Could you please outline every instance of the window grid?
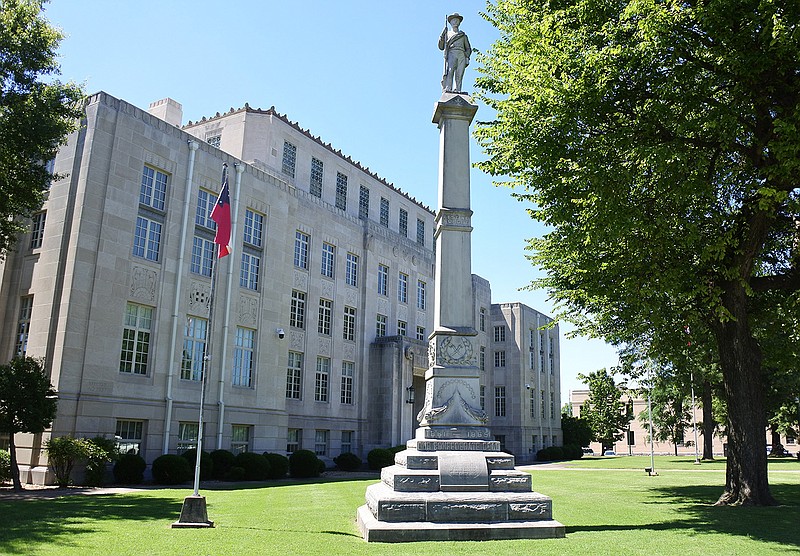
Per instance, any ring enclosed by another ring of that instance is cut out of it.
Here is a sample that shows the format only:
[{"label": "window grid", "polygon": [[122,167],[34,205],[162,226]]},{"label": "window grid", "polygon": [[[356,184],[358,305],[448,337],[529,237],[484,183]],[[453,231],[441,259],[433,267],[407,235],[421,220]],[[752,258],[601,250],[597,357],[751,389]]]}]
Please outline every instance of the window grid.
[{"label": "window grid", "polygon": [[356,309],[353,307],[345,306],[344,310],[343,325],[343,340],[355,341],[356,313]]},{"label": "window grid", "polygon": [[322,191],[324,171],[324,166],[322,161],[312,157],[311,161],[310,184],[310,194],[317,197],[322,197]]},{"label": "window grid", "polygon": [[295,290],[293,289],[292,294],[290,312],[290,326],[297,328],[304,328],[305,320],[305,313],[306,293]]},{"label": "window grid", "polygon": [[426,282],[418,280],[417,285],[417,308],[421,310],[426,310]]},{"label": "window grid", "polygon": [[425,223],[422,219],[417,219],[416,236],[416,240],[418,244],[423,245],[425,244]]},{"label": "window grid", "polygon": [[17,339],[15,347],[15,354],[18,356],[24,356],[27,352],[27,347],[30,330],[30,323],[32,314],[33,296],[25,296],[20,298],[20,306],[18,323],[17,328]]},{"label": "window grid", "polygon": [[408,237],[408,212],[401,208],[399,212],[399,233],[404,237]]},{"label": "window grid", "polygon": [[403,273],[398,273],[398,301],[402,303],[408,303],[408,275]]},{"label": "window grid", "polygon": [[241,453],[250,451],[250,443],[252,427],[251,425],[232,425],[231,446],[231,452],[235,455]]},{"label": "window grid", "polygon": [[46,220],[46,211],[36,213],[32,217],[31,230],[30,249],[36,249],[41,247],[43,242],[45,222]]},{"label": "window grid", "polygon": [[546,406],[545,397],[546,395],[544,389],[543,391],[542,389],[540,398],[541,400],[540,407],[540,411],[541,419],[545,420],[546,416],[546,411],[545,404]]},{"label": "window grid", "polygon": [[381,337],[386,336],[387,330],[387,316],[379,314],[376,317],[376,336]]},{"label": "window grid", "polygon": [[388,276],[389,270],[388,266],[380,264],[378,266],[377,282],[377,286],[378,294],[386,296],[388,291]]},{"label": "window grid", "polygon": [[494,342],[506,342],[506,326],[494,326]]},{"label": "window grid", "polygon": [[324,298],[320,298],[319,302],[318,319],[318,333],[324,335],[331,335],[332,309],[333,302]]},{"label": "window grid", "polygon": [[555,401],[554,392],[550,392],[549,396],[550,398],[550,420],[555,419],[556,415],[555,408]]},{"label": "window grid", "polygon": [[407,334],[407,324],[405,321],[399,320],[397,322],[397,334],[400,336],[406,336]]},{"label": "window grid", "polygon": [[255,357],[255,330],[241,327],[237,327],[235,339],[232,384],[235,386],[252,387],[253,374]]},{"label": "window grid", "polygon": [[329,278],[334,278],[335,256],[335,247],[328,243],[323,243],[322,249],[321,268],[321,274]]},{"label": "window grid", "polygon": [[157,262],[159,261],[160,243],[163,224],[138,215],[135,231],[133,250],[133,255]]},{"label": "window grid", "polygon": [[167,183],[167,174],[163,173],[148,166],[144,166],[142,176],[139,201],[141,205],[144,205],[163,212],[165,208],[165,204]]},{"label": "window grid", "polygon": [[335,203],[336,208],[342,210],[346,210],[347,198],[347,176],[339,172],[337,172],[336,188]]},{"label": "window grid", "polygon": [[482,410],[485,410],[485,387],[486,386],[482,385],[480,387],[480,391],[479,395],[480,399],[480,406]]},{"label": "window grid", "polygon": [[530,417],[535,419],[536,415],[536,390],[531,388],[530,393]]},{"label": "window grid", "polygon": [[389,227],[389,200],[382,197],[380,203],[380,224],[385,227]]},{"label": "window grid", "polygon": [[340,403],[348,405],[354,404],[353,403],[354,362],[344,361],[342,363],[341,389],[340,394]]},{"label": "window grid", "polygon": [[193,239],[190,267],[191,272],[200,275],[210,277],[212,270],[212,263],[214,256],[214,243],[210,240],[195,236]]},{"label": "window grid", "polygon": [[208,229],[214,230],[216,226],[215,222],[210,218],[210,214],[216,201],[216,197],[212,192],[202,189],[198,190],[198,198],[195,217],[195,224]]},{"label": "window grid", "polygon": [[354,431],[342,431],[341,442],[341,453],[348,453],[352,452],[353,439],[354,435]]},{"label": "window grid", "polygon": [[293,179],[295,176],[296,152],[297,150],[295,145],[287,141],[284,141],[282,163],[282,172]]},{"label": "window grid", "polygon": [[480,346],[479,353],[479,367],[481,371],[485,371],[485,361],[486,349],[484,346]]},{"label": "window grid", "polygon": [[418,340],[425,341],[426,339],[426,331],[425,327],[420,326],[416,326],[416,339]]},{"label": "window grid", "polygon": [[481,332],[485,332],[486,310],[486,309],[482,307],[479,312],[479,328]]},{"label": "window grid", "polygon": [[122,346],[121,350],[119,372],[147,375],[152,321],[152,308],[127,302],[124,324]]},{"label": "window grid", "polygon": [[244,244],[245,243],[255,247],[261,247],[262,245],[263,224],[264,216],[249,209],[246,209],[245,215],[243,237]]},{"label": "window grid", "polygon": [[240,275],[240,287],[256,291],[258,290],[259,284],[260,257],[247,253],[242,253]]},{"label": "window grid", "polygon": [[505,351],[495,351],[494,353],[495,363],[494,367],[501,368],[506,366],[506,355]]},{"label": "window grid", "polygon": [[369,189],[365,186],[361,184],[359,194],[359,219],[368,219],[369,213]]},{"label": "window grid", "polygon": [[139,420],[127,420],[117,419],[115,427],[115,435],[117,447],[120,454],[140,454],[143,437],[143,421]]},{"label": "window grid", "polygon": [[350,286],[357,287],[358,283],[358,256],[352,253],[347,253],[346,260],[346,268],[345,283]]},{"label": "window grid", "polygon": [[288,355],[287,372],[286,398],[293,399],[301,399],[302,381],[303,353],[289,351]]},{"label": "window grid", "polygon": [[329,384],[330,366],[331,362],[330,358],[324,357],[317,357],[317,363],[315,377],[315,401],[322,402],[328,402],[329,398]]},{"label": "window grid", "polygon": [[187,380],[202,381],[203,365],[206,347],[206,342],[207,320],[199,317],[187,316],[184,334],[183,353],[181,369],[181,379]]},{"label": "window grid", "polygon": [[199,430],[199,426],[197,422],[179,422],[177,452],[181,454],[186,451],[197,447],[197,443]]},{"label": "window grid", "polygon": [[308,258],[310,239],[309,235],[299,231],[296,231],[295,239],[294,262],[294,266],[303,269],[308,269]]},{"label": "window grid", "polygon": [[495,386],[495,416],[500,417],[506,417],[506,391],[505,386]]},{"label": "window grid", "polygon": [[327,456],[328,450],[329,431],[325,430],[315,430],[315,454],[318,456]]},{"label": "window grid", "polygon": [[293,429],[289,428],[291,429],[287,429],[287,453],[291,453],[299,450],[302,444],[302,429]]}]

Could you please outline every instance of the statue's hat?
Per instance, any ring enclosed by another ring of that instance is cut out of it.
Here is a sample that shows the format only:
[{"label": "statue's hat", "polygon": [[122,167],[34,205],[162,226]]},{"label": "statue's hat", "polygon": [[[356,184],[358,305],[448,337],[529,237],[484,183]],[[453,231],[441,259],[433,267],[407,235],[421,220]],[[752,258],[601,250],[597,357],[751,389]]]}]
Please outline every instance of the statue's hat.
[{"label": "statue's hat", "polygon": [[448,22],[455,18],[459,20],[459,25],[462,20],[463,22],[463,17],[459,14],[458,13],[454,13],[452,14],[447,16],[447,20]]}]

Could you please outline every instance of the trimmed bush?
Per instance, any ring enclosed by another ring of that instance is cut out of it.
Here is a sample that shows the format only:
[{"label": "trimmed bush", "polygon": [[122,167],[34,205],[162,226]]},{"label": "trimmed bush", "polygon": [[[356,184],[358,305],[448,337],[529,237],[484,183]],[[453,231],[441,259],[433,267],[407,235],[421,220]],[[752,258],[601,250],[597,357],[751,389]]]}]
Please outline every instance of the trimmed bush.
[{"label": "trimmed bush", "polygon": [[113,468],[114,479],[116,483],[125,484],[141,484],[143,481],[146,464],[145,460],[139,455],[130,453],[121,456],[116,462]]},{"label": "trimmed bush", "polygon": [[244,468],[233,465],[227,472],[224,478],[224,480],[233,482],[244,481],[246,476],[246,472]]},{"label": "trimmed bush", "polygon": [[54,473],[57,485],[62,488],[69,485],[71,473],[76,462],[87,458],[89,454],[89,442],[85,439],[78,439],[67,436],[50,438],[46,445],[46,449],[48,454],[48,464]]},{"label": "trimmed bush", "polygon": [[[214,464],[209,453],[202,450],[200,461],[200,480],[208,480],[213,478],[213,468]],[[181,457],[185,458],[189,464],[193,474],[196,466],[196,449],[192,448],[181,454]]]},{"label": "trimmed bush", "polygon": [[10,455],[9,451],[5,450],[0,450],[0,484],[10,480],[11,478],[11,468]]},{"label": "trimmed bush", "polygon": [[106,481],[107,464],[117,459],[118,455],[117,445],[114,439],[98,436],[87,440],[87,460],[86,467],[85,484],[89,486],[102,486]]},{"label": "trimmed bush", "polygon": [[292,453],[289,457],[289,471],[291,476],[297,478],[307,478],[318,477],[320,473],[320,462],[315,453],[309,450],[299,450]]},{"label": "trimmed bush", "polygon": [[391,465],[394,463],[394,454],[390,449],[382,448],[375,448],[368,453],[367,458],[369,468],[373,470],[378,470]]},{"label": "trimmed bush", "polygon": [[165,454],[155,459],[152,465],[152,472],[154,480],[157,484],[166,485],[175,485],[187,482],[193,478],[192,469],[187,460],[179,455],[171,454]]},{"label": "trimmed bush", "polygon": [[563,454],[565,459],[571,460],[580,459],[583,455],[583,451],[581,447],[574,444],[565,444],[563,447]]},{"label": "trimmed bush", "polygon": [[407,449],[406,445],[402,444],[403,445],[399,445],[389,448],[389,450],[394,454],[396,454],[403,451]]},{"label": "trimmed bush", "polygon": [[350,452],[346,452],[333,459],[339,469],[346,472],[355,471],[361,468],[362,464],[362,460],[356,455]]},{"label": "trimmed bush", "polygon": [[281,479],[286,477],[289,469],[289,459],[282,454],[272,453],[263,453],[264,457],[270,462],[271,470],[269,479]]},{"label": "trimmed bush", "polygon": [[562,447],[555,446],[551,446],[540,450],[537,453],[537,460],[542,461],[557,461],[565,459],[564,454]]},{"label": "trimmed bush", "polygon": [[[215,450],[210,453],[210,458],[212,461],[212,477],[217,480],[229,480],[227,477],[228,473],[234,465],[235,459],[235,455],[228,450],[221,449]],[[201,474],[202,472],[202,457],[201,455]]]},{"label": "trimmed bush", "polygon": [[243,452],[235,456],[234,466],[243,468],[245,471],[245,480],[265,480],[269,478],[271,471],[270,463],[263,455],[252,452]]}]

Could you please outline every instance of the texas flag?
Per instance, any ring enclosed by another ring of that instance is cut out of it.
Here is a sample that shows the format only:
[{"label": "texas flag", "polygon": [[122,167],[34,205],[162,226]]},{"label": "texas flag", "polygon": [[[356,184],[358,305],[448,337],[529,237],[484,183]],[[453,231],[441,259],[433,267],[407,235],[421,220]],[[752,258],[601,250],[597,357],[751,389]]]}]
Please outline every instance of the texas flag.
[{"label": "texas flag", "polygon": [[227,173],[227,164],[223,164],[223,178],[221,191],[213,209],[210,214],[210,218],[216,223],[217,227],[214,243],[218,244],[218,258],[224,257],[231,253],[232,249],[230,245],[231,227],[231,215],[230,198]]}]

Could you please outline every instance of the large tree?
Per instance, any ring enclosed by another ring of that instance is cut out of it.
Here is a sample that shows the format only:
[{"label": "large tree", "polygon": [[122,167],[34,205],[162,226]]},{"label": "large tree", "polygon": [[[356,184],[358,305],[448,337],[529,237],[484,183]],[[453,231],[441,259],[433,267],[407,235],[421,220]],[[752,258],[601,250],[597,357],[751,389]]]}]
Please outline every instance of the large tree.
[{"label": "large tree", "polygon": [[41,433],[51,425],[56,414],[57,404],[56,392],[53,388],[40,360],[29,357],[15,357],[10,363],[0,366],[0,432],[9,435],[12,482],[15,490],[21,490],[14,435],[18,433]]},{"label": "large tree", "polygon": [[800,155],[800,3],[788,0],[554,0],[547,2],[497,0],[486,16],[500,30],[500,38],[481,59],[483,76],[476,83],[481,99],[496,110],[496,120],[478,125],[476,132],[489,157],[480,167],[494,175],[509,177],[519,199],[532,202],[531,215],[551,227],[546,236],[531,240],[532,261],[547,273],[536,285],[550,289],[563,317],[577,323],[578,331],[606,339],[616,345],[642,341],[658,360],[662,345],[675,344],[685,325],[710,331],[723,381],[728,413],[728,450],[726,484],[717,504],[774,505],[767,478],[764,351],[756,336],[755,308],[770,315],[780,305],[797,311],[800,285],[798,226],[800,219]]},{"label": "large tree", "polygon": [[589,425],[595,441],[601,442],[602,452],[613,449],[615,442],[622,439],[631,419],[625,403],[622,400],[622,391],[616,384],[612,375],[608,374],[606,368],[586,375],[580,373],[578,377],[589,386],[589,396],[581,408],[581,418]]},{"label": "large tree", "polygon": [[52,177],[44,164],[54,157],[59,146],[79,122],[80,114],[78,102],[82,96],[82,90],[76,85],[62,83],[54,78],[60,73],[55,51],[62,37],[61,33],[47,23],[42,14],[42,0],[1,0],[0,5],[0,257],[14,244],[17,235],[25,229],[25,219],[40,208]]}]

